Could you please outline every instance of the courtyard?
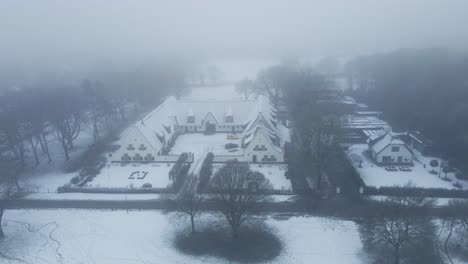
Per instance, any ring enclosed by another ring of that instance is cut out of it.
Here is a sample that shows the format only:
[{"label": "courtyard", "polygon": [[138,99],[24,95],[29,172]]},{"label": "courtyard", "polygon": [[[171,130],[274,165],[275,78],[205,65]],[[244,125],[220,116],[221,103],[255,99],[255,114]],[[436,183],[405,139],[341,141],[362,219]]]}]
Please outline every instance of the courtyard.
[{"label": "courtyard", "polygon": [[169,178],[168,174],[174,163],[163,163],[141,164],[134,163],[130,164],[124,164],[108,163],[93,180],[85,186],[91,188],[98,188],[102,187],[109,188],[166,188],[172,184]]},{"label": "courtyard", "polygon": [[[242,155],[243,151],[241,147],[241,133],[233,134],[233,139],[228,139],[228,133],[216,133],[212,135],[207,135],[200,133],[190,133],[188,134],[184,134],[179,136],[176,141],[170,152],[170,154],[178,155],[184,152],[190,152],[195,154],[195,159],[197,159],[197,154],[201,154],[205,153],[212,152],[216,155]],[[230,149],[226,149],[225,145],[229,143],[236,144],[238,147]]]}]

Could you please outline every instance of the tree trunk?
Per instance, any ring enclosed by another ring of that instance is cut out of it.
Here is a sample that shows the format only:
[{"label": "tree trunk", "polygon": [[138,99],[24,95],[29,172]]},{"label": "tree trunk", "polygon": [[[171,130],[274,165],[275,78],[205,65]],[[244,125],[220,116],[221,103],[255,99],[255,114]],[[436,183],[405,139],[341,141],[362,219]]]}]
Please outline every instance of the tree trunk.
[{"label": "tree trunk", "polygon": [[38,166],[40,162],[39,161],[37,150],[37,144],[39,143],[34,144],[34,139],[35,138],[31,137],[29,139],[31,147],[33,150],[33,152],[36,164],[34,165],[37,166]]},{"label": "tree trunk", "polygon": [[239,229],[238,225],[234,224],[231,225],[232,231],[232,235],[234,239],[237,239],[239,236],[238,231],[238,227]]},{"label": "tree trunk", "polygon": [[66,161],[70,160],[70,157],[69,156],[67,142],[66,144],[65,139],[61,139],[60,141],[65,155]]},{"label": "tree trunk", "polygon": [[50,154],[50,152],[48,146],[47,140],[44,133],[40,136],[42,136],[42,141],[44,144],[44,145],[48,159],[49,162],[53,161],[52,160]]},{"label": "tree trunk", "polygon": [[195,229],[194,216],[190,216],[191,220],[192,233],[195,233]]},{"label": "tree trunk", "polygon": [[42,139],[40,135],[38,136],[36,136],[36,140],[39,141],[41,148],[43,154],[47,153],[46,152],[44,144]]},{"label": "tree trunk", "polygon": [[395,259],[394,264],[400,264],[400,254],[399,247],[395,247]]},{"label": "tree trunk", "polygon": [[5,235],[3,231],[2,223],[4,211],[4,208],[1,208],[0,211],[0,239],[5,237]]},{"label": "tree trunk", "polygon": [[322,175],[322,171],[320,165],[317,164],[316,167],[317,165],[317,190],[321,190]]}]

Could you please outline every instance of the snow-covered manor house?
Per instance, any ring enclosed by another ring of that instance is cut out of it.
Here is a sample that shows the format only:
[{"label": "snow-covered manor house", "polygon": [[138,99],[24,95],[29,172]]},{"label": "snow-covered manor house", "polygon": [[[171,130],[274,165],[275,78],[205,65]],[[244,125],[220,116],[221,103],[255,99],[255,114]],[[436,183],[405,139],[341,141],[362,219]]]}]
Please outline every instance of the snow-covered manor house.
[{"label": "snow-covered manor house", "polygon": [[[242,150],[231,157],[242,161],[257,162],[284,162],[284,156],[277,132],[277,125],[276,112],[265,96],[254,100],[178,100],[173,97],[169,97],[158,107],[141,120],[124,131],[118,143],[119,149],[112,153],[110,158],[112,162],[170,162],[178,158],[173,155],[168,155],[178,136],[187,133],[232,133],[241,139],[239,148]],[[219,162],[229,160],[229,155],[218,155],[214,153]]]}]

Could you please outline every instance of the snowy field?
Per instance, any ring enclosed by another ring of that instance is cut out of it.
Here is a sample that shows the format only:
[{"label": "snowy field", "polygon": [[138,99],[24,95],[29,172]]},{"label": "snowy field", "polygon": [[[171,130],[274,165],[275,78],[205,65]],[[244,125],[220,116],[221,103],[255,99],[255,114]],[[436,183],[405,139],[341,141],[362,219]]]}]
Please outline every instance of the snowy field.
[{"label": "snowy field", "polygon": [[251,170],[259,172],[263,174],[269,180],[273,187],[273,189],[284,190],[292,190],[291,184],[290,180],[285,177],[285,173],[287,170],[287,164],[251,164],[250,166]]},{"label": "snowy field", "polygon": [[123,187],[127,188],[132,187],[137,188],[141,188],[143,184],[150,183],[153,188],[167,188],[172,183],[169,179],[168,174],[173,165],[174,164],[162,163],[142,164],[138,164],[126,164],[123,166],[120,164],[107,164],[93,180],[86,185],[86,187]]},{"label": "snowy field", "polygon": [[[388,171],[383,167],[377,166],[371,159],[367,152],[368,149],[367,144],[356,144],[350,146],[347,154],[366,185],[378,187],[387,186],[402,186],[407,185],[410,181],[415,187],[434,188],[457,189],[452,185],[457,182],[461,184],[464,189],[468,189],[468,182],[456,179],[453,173],[448,173],[446,181],[437,175],[432,174],[428,171],[432,169],[429,165],[429,158],[426,164],[417,159],[414,159],[414,166],[411,167],[412,171],[407,172],[403,171]],[[362,168],[358,167],[361,160],[362,162]],[[441,173],[442,177],[444,177],[445,173]]]},{"label": "snowy field", "polygon": [[[0,243],[1,252],[7,256],[18,258],[28,263],[40,264],[65,263],[133,264],[140,263],[233,263],[211,256],[192,256],[183,254],[173,247],[175,233],[188,226],[188,222],[173,214],[166,214],[159,211],[128,211],[66,210],[8,210],[4,217],[4,229],[6,236]],[[353,222],[349,221],[312,217],[276,215],[264,217],[265,223],[283,243],[283,249],[278,257],[267,263],[313,263],[346,264],[363,263],[366,258],[356,226]],[[221,223],[211,215],[202,215],[207,225]],[[17,261],[2,259],[2,263],[11,264],[22,263]],[[197,226],[203,225],[198,221]],[[26,224],[30,224],[28,231]]]},{"label": "snowy field", "polygon": [[[69,183],[70,179],[78,175],[78,172],[72,173],[63,173],[65,163],[64,152],[58,140],[53,135],[49,135],[47,139],[52,162],[48,163],[46,154],[43,154],[39,149],[41,163],[36,167],[32,167],[26,168],[24,172],[20,176],[20,185],[26,190],[34,192],[56,192],[57,188]],[[81,132],[74,142],[75,148],[69,152],[71,160],[77,159],[87,148],[93,141],[92,132],[87,129]],[[29,161],[28,164],[34,164],[34,161]]]},{"label": "snowy field", "polygon": [[[241,145],[240,134],[236,134],[240,139],[227,139],[227,133],[218,133],[211,135],[205,135],[201,133],[195,133],[191,134],[186,134],[180,135],[177,139],[173,148],[171,149],[170,154],[180,154],[184,152],[201,153],[213,152],[216,155],[241,155],[242,153]],[[226,143],[233,143],[238,145],[237,151],[230,151],[224,148]]]}]

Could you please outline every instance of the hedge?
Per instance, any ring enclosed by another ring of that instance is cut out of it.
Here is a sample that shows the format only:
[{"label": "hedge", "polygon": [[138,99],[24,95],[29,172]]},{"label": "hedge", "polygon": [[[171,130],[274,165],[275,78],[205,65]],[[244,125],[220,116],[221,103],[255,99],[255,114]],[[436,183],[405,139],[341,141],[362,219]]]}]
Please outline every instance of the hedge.
[{"label": "hedge", "polygon": [[428,197],[451,198],[468,198],[468,190],[449,189],[435,188],[406,187],[379,187],[379,188],[371,186],[364,186],[364,194],[369,195],[375,195],[398,196],[411,196]]},{"label": "hedge", "polygon": [[214,154],[210,151],[206,156],[204,160],[201,168],[199,174],[199,181],[198,190],[201,191],[205,189],[209,182],[212,174],[212,166],[214,158]]},{"label": "hedge", "polygon": [[114,188],[106,187],[98,187],[86,188],[66,186],[62,186],[56,190],[60,193],[103,193],[122,194],[126,194],[126,193],[130,194],[139,193],[137,194],[146,193],[174,193],[174,189],[172,188],[128,188],[118,187]]}]

